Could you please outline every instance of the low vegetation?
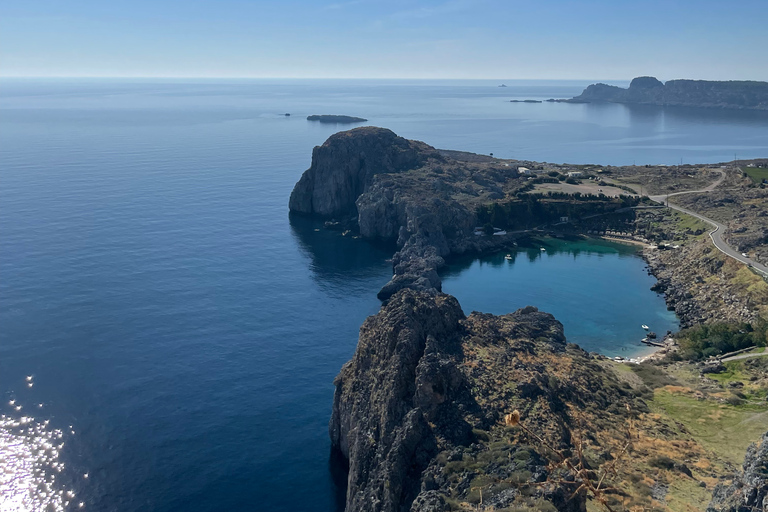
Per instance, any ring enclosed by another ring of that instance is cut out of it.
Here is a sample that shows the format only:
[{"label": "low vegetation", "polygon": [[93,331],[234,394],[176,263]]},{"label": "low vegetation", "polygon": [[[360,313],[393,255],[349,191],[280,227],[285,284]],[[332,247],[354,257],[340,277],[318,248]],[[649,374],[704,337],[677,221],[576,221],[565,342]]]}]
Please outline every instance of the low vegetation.
[{"label": "low vegetation", "polygon": [[759,184],[759,183],[768,182],[768,168],[752,167],[741,167],[742,171],[751,178],[753,182]]},{"label": "low vegetation", "polygon": [[511,230],[526,229],[547,224],[560,222],[562,218],[566,217],[571,220],[613,212],[620,209],[635,206],[640,202],[640,198],[629,196],[622,196],[614,198],[603,195],[579,194],[568,194],[556,192],[551,192],[546,194],[519,193],[515,199],[504,202],[495,202],[489,205],[477,207],[476,213],[480,224],[490,223],[494,227]]},{"label": "low vegetation", "polygon": [[673,352],[670,357],[678,359],[699,360],[752,347],[765,347],[768,335],[768,323],[759,318],[754,324],[744,323],[718,323],[698,325],[680,332],[677,340],[680,348],[677,352]]}]

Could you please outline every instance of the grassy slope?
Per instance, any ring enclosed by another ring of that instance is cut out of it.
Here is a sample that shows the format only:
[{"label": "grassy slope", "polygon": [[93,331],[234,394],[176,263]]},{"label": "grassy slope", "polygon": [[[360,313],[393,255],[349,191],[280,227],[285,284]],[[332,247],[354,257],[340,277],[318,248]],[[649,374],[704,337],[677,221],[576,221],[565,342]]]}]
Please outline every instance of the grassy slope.
[{"label": "grassy slope", "polygon": [[764,168],[746,167],[741,167],[742,171],[746,173],[755,183],[761,183],[763,180],[768,179],[768,169]]},{"label": "grassy slope", "polygon": [[[690,363],[680,363],[667,367],[646,364],[634,365],[605,362],[604,366],[611,367],[619,379],[637,389],[647,389],[646,400],[652,411],[638,425],[640,431],[631,463],[633,472],[647,475],[659,482],[666,482],[667,490],[664,502],[653,500],[655,509],[682,512],[704,511],[711,498],[712,490],[722,477],[730,478],[735,468],[741,465],[747,446],[759,438],[768,428],[768,403],[765,398],[768,393],[768,362],[749,362],[741,360],[725,363],[727,371],[702,378],[698,367]],[[670,470],[661,469],[653,463],[653,457],[661,452],[675,461],[685,463],[692,472],[692,477]],[[744,397],[737,406],[725,401],[736,397],[735,392]],[[664,436],[648,435],[654,431],[663,432]]]}]

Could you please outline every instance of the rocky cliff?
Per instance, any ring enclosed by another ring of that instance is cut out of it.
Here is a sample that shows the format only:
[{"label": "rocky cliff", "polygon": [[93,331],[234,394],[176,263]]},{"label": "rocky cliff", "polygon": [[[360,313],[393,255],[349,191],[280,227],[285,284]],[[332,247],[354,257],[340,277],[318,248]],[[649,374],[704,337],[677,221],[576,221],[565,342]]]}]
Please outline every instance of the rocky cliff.
[{"label": "rocky cliff", "polygon": [[321,146],[314,148],[311,167],[304,173],[292,192],[288,207],[292,212],[334,218],[357,229],[363,237],[396,241],[399,248],[393,259],[393,279],[380,290],[379,297],[384,301],[403,287],[424,291],[440,291],[441,285],[437,271],[448,254],[469,251],[502,242],[498,237],[473,237],[476,222],[475,207],[509,195],[522,185],[517,170],[506,163],[492,158],[458,152],[442,152],[421,142],[407,140],[386,129],[371,127],[364,127],[334,134]]},{"label": "rocky cliff", "polygon": [[632,80],[628,89],[600,83],[588,86],[581,94],[568,101],[577,102],[606,102],[676,106],[761,110],[768,110],[768,83],[755,81],[720,81],[672,80],[664,83],[652,77],[639,77]]},{"label": "rocky cliff", "polygon": [[[675,438],[674,447],[666,440],[673,428],[655,416],[644,424],[645,404],[596,359],[565,340],[561,323],[531,306],[501,317],[474,312],[467,318],[454,297],[403,289],[362,325],[357,351],[338,375],[329,430],[333,447],[349,461],[346,511],[444,511],[481,504],[483,510],[519,510],[584,511],[587,495],[581,485],[585,478],[600,478],[603,464],[620,456],[627,429],[638,428],[629,435],[638,445],[655,447],[632,454],[634,460],[657,456],[665,450],[685,449],[690,457],[699,452],[693,442]],[[665,480],[656,468],[638,470],[634,475],[623,474],[621,464],[611,463],[613,473],[607,479],[623,490],[607,501],[640,506],[651,498],[632,497],[637,481]],[[585,472],[579,474],[565,467],[559,469],[552,448],[575,458],[582,452]],[[505,415],[518,410],[525,431],[505,423]],[[671,474],[681,476],[677,465]],[[538,440],[525,432],[535,432]]]},{"label": "rocky cliff", "polygon": [[758,443],[752,444],[746,454],[743,466],[743,472],[737,475],[733,482],[729,486],[722,485],[717,487],[713,495],[713,499],[706,512],[739,512],[768,511],[768,431]]},{"label": "rocky cliff", "polygon": [[382,173],[398,173],[421,166],[433,149],[425,144],[399,137],[389,130],[371,127],[364,127],[353,130],[338,133],[332,136],[322,145],[314,148],[311,167],[303,174],[290,196],[289,207],[291,211],[328,217],[356,214],[355,201],[371,185],[374,175]]}]

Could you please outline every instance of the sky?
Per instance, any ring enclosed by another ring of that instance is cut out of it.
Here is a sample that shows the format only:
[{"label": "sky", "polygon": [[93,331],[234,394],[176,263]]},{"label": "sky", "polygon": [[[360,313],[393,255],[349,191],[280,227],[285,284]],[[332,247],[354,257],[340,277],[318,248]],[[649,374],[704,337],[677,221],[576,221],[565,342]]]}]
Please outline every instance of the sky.
[{"label": "sky", "polygon": [[331,0],[323,1],[301,0],[0,0],[0,76],[133,77],[189,77],[537,79],[590,79],[627,80],[638,75],[653,75],[664,81],[673,78],[768,80],[768,44],[763,36],[768,15],[768,0],[579,0]]}]

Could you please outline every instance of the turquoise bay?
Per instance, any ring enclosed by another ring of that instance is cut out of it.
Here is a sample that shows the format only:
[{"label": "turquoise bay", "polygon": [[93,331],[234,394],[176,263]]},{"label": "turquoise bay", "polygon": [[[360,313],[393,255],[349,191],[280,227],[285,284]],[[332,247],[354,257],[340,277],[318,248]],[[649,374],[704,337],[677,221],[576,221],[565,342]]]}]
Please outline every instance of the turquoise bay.
[{"label": "turquoise bay", "polygon": [[548,238],[540,240],[531,240],[512,251],[478,258],[464,257],[453,260],[442,273],[444,291],[458,297],[466,314],[473,310],[496,314],[505,314],[530,304],[554,315],[563,325],[568,341],[579,345],[586,350],[599,352],[609,356],[636,357],[649,351],[639,340],[645,337],[644,324],[662,337],[668,330],[677,331],[679,324],[673,312],[667,311],[663,297],[649,290],[656,280],[645,272],[645,264],[638,254],[638,247],[592,239],[578,239],[570,241]]}]

